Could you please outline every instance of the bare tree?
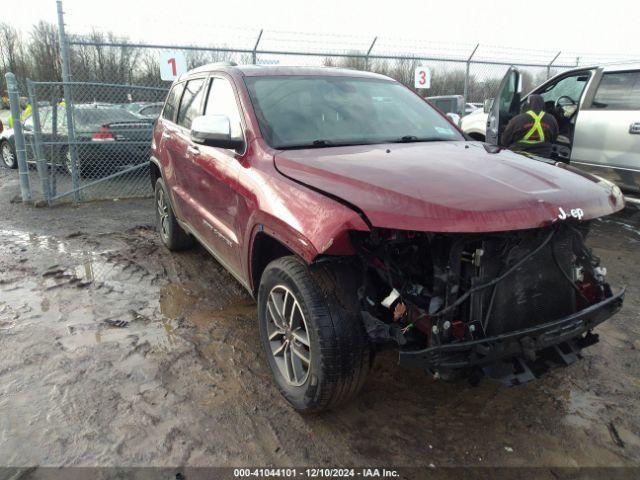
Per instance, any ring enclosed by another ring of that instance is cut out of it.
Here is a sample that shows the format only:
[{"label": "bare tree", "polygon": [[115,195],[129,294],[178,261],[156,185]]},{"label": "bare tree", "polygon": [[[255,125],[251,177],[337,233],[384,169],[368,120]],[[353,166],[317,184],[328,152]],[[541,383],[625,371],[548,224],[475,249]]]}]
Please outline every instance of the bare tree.
[{"label": "bare tree", "polygon": [[59,44],[57,27],[52,24],[41,21],[33,26],[30,37],[30,42],[28,46],[28,50],[31,64],[30,77],[35,80],[57,81],[61,81],[61,70]]},{"label": "bare tree", "polygon": [[9,71],[15,73],[20,82],[24,79],[28,73],[29,69],[26,60],[24,46],[20,33],[12,26],[7,23],[0,23],[0,66],[2,77],[1,81],[3,86],[2,90],[6,91],[4,84],[4,74]]}]

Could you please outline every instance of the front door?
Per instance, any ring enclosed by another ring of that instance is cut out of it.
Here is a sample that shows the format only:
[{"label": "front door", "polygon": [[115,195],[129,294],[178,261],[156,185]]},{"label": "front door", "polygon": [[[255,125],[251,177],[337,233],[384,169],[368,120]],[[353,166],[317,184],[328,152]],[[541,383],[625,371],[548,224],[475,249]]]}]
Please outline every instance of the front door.
[{"label": "front door", "polygon": [[493,103],[487,119],[486,142],[495,145],[500,145],[501,136],[509,121],[520,112],[520,96],[522,88],[520,71],[514,67],[510,67],[506,74],[503,78],[496,97]]},{"label": "front door", "polygon": [[[236,219],[238,212],[240,197],[237,191],[239,171],[242,167],[238,160],[239,153],[229,149],[212,147],[191,143],[190,148],[190,157],[194,171],[194,178],[191,186],[199,211],[199,221],[194,226],[222,263],[236,274],[241,272],[239,239]],[[204,115],[224,115],[229,118],[232,139],[243,139],[243,133],[240,112],[232,84],[227,78],[215,77],[210,80],[204,111]]]}]

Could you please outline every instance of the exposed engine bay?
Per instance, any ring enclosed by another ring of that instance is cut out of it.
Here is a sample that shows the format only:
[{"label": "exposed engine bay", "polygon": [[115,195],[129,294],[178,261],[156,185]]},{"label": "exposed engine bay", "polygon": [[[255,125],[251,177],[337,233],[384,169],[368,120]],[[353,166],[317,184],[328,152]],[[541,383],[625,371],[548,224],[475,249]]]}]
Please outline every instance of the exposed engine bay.
[{"label": "exposed engine bay", "polygon": [[[384,230],[376,230],[367,235],[355,233],[352,239],[365,266],[365,279],[359,291],[363,320],[370,338],[379,348],[396,347],[415,366],[423,366],[438,376],[447,377],[459,372],[477,375],[480,371],[510,383],[522,383],[537,376],[537,370],[547,366],[543,356],[560,357],[562,363],[567,364],[578,358],[580,348],[598,341],[585,319],[570,320],[577,314],[614,296],[605,279],[606,271],[584,242],[590,225],[563,223],[542,229],[478,234],[450,234]],[[551,341],[551,331],[537,332],[537,327],[569,318]]]}]

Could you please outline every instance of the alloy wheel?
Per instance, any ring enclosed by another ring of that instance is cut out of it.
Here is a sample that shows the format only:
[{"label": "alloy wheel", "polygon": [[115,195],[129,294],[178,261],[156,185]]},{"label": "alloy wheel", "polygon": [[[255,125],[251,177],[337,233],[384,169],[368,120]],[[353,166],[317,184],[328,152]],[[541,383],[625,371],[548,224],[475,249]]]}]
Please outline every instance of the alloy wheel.
[{"label": "alloy wheel", "polygon": [[311,352],[309,335],[305,318],[299,303],[294,294],[286,287],[282,285],[277,285],[270,291],[267,303],[267,332],[272,355],[279,370],[286,382],[293,386],[301,386],[306,382],[309,375],[311,363]]},{"label": "alloy wheel", "polygon": [[14,154],[9,143],[5,141],[2,145],[1,153],[4,164],[9,168],[13,168],[15,164],[16,159]]}]

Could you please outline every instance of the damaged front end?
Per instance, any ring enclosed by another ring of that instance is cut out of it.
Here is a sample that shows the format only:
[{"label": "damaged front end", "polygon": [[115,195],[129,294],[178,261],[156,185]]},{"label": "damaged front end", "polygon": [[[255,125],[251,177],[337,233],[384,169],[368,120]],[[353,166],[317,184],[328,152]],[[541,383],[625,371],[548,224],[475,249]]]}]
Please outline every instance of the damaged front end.
[{"label": "damaged front end", "polygon": [[599,341],[592,329],[618,311],[622,305],[624,290],[614,294],[605,280],[606,271],[585,244],[589,223],[573,224],[566,222],[539,229],[481,234],[446,234],[377,229],[369,233],[353,232],[352,241],[364,266],[365,275],[359,294],[365,327],[373,343],[380,348],[398,347],[401,366],[423,368],[442,378],[467,377],[477,379],[484,375],[512,384],[524,383],[537,377],[553,367],[570,364],[578,358],[581,349]]}]

